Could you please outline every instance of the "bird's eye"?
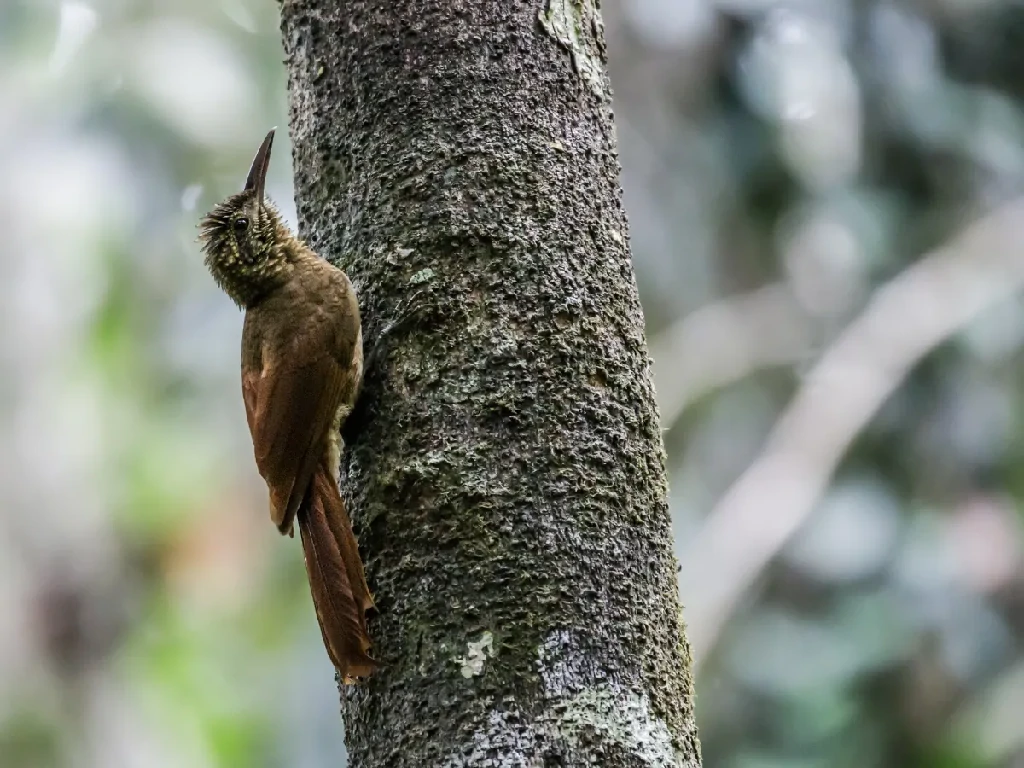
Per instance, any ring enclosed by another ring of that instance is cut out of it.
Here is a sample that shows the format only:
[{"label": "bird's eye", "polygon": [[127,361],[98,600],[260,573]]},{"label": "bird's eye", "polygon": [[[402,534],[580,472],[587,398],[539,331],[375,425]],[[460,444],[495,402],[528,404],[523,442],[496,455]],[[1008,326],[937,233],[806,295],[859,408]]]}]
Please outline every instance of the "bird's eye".
[{"label": "bird's eye", "polygon": [[248,228],[249,224],[249,219],[245,217],[239,217],[234,220],[234,229],[238,232],[244,232]]}]

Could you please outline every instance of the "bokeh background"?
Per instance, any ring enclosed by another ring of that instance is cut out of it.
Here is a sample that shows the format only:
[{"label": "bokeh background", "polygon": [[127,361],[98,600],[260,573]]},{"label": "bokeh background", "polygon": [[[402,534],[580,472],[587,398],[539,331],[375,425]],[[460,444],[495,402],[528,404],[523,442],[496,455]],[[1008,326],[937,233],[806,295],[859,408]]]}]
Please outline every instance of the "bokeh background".
[{"label": "bokeh background", "polygon": [[[668,454],[681,583],[698,665],[698,714],[707,768],[1024,766],[1024,303],[1024,52],[1024,2],[1015,0],[605,0],[603,4],[635,265],[647,317]],[[237,348],[242,317],[207,278],[195,240],[197,218],[219,197],[237,189],[267,127],[287,124],[285,76],[273,0],[1,0],[0,28],[0,765],[13,767],[341,766],[344,754],[332,670],[321,645],[296,544],[282,541],[266,521],[264,491],[254,468],[238,389]],[[286,136],[267,186],[294,222]]]}]

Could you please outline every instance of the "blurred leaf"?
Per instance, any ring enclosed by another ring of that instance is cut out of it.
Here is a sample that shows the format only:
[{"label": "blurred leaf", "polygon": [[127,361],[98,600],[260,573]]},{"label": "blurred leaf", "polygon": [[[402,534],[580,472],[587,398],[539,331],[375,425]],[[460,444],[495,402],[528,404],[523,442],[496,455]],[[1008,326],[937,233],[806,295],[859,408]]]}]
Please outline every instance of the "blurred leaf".
[{"label": "blurred leaf", "polygon": [[61,763],[61,751],[59,747],[59,733],[55,723],[33,712],[19,709],[14,716],[7,719],[0,727],[0,762],[13,768],[57,768]]}]

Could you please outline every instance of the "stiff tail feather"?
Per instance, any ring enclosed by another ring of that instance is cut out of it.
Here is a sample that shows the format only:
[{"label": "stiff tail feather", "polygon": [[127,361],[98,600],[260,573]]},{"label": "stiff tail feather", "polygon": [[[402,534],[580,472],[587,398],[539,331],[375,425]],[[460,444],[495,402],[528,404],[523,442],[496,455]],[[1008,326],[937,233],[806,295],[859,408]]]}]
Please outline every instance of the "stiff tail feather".
[{"label": "stiff tail feather", "polygon": [[312,595],[325,646],[332,661],[346,684],[371,674],[378,665],[367,653],[371,645],[364,612],[374,606],[365,578],[356,540],[340,493],[324,462],[319,465],[312,479],[308,493],[298,511],[299,528]]}]

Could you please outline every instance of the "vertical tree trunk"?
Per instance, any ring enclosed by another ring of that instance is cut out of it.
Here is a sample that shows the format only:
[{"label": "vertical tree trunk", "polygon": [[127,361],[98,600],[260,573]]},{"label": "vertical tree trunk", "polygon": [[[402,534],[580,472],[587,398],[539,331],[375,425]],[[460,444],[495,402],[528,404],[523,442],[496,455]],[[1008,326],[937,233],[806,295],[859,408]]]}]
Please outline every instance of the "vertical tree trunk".
[{"label": "vertical tree trunk", "polygon": [[351,763],[360,768],[454,766],[698,766],[689,655],[679,611],[661,438],[622,206],[600,16],[592,0],[283,0],[281,15],[288,70],[296,189],[301,233],[316,250],[346,268],[360,294],[367,348],[400,311],[412,313],[413,321],[397,327],[380,349],[366,383],[372,416],[343,459],[342,480],[381,615],[370,625],[384,669],[364,686],[344,689],[342,704]]}]

